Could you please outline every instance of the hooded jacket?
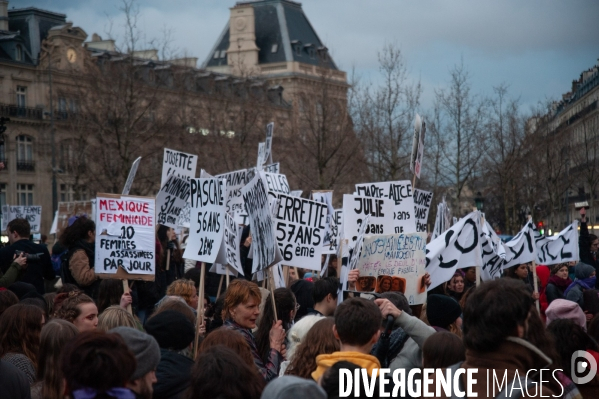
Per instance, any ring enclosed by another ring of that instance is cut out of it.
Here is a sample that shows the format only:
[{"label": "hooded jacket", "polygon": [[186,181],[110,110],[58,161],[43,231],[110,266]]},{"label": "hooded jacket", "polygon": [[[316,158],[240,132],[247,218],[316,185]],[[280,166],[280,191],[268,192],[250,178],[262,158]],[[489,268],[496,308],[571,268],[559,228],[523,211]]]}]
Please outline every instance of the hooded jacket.
[{"label": "hooded jacket", "polygon": [[357,352],[344,352],[340,351],[329,354],[318,355],[316,358],[317,368],[312,374],[312,378],[316,381],[318,381],[325,371],[339,361],[347,361],[357,365],[368,370],[368,375],[372,374],[373,369],[380,369],[381,367],[379,360],[374,356]]},{"label": "hooded jacket", "polygon": [[161,358],[156,371],[156,377],[157,381],[153,388],[153,399],[180,399],[184,397],[185,392],[190,385],[191,373],[191,369],[194,363],[192,359],[176,352],[161,348],[160,350]]}]

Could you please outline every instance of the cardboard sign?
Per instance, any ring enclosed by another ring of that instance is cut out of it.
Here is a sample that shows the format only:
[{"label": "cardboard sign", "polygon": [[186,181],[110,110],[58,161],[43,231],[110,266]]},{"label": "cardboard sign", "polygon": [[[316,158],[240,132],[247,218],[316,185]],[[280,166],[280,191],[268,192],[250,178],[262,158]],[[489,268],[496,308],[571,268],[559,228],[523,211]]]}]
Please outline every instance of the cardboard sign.
[{"label": "cardboard sign", "polygon": [[[272,142],[274,127],[274,122],[270,122],[266,127],[266,138],[264,152],[265,150],[264,157],[264,162],[267,162],[272,163]],[[279,173],[278,170],[277,172],[273,172],[275,173]]]},{"label": "cardboard sign", "polygon": [[263,170],[263,166],[267,160],[266,160],[265,156],[266,154],[266,144],[262,142],[260,142],[258,148],[258,155],[257,159],[256,168],[259,172]]},{"label": "cardboard sign", "polygon": [[2,231],[6,231],[8,223],[15,219],[20,218],[26,219],[30,223],[32,233],[40,233],[42,208],[41,206],[20,206],[2,205]]},{"label": "cardboard sign", "polygon": [[78,216],[87,215],[90,219],[95,221],[94,216],[94,207],[91,201],[76,201],[72,202],[59,202],[58,207],[57,214],[58,212],[57,220],[56,233],[59,238],[62,233],[68,226],[68,219],[73,216]]},{"label": "cardboard sign", "polygon": [[357,291],[382,293],[392,291],[404,293],[410,305],[422,304],[426,302],[426,287],[424,280],[426,261],[426,233],[411,233],[407,234],[397,234],[377,236],[365,236],[361,253],[358,261],[357,268],[361,272],[356,287]]},{"label": "cardboard sign", "polygon": [[275,211],[276,237],[285,265],[300,267],[319,271],[321,267],[321,257],[324,237],[326,230],[327,206],[323,203],[281,194]]},{"label": "cardboard sign", "polygon": [[164,156],[161,183],[161,188],[166,183],[168,176],[173,175],[188,181],[196,176],[196,171],[198,156],[166,148],[164,150]]},{"label": "cardboard sign", "polygon": [[225,221],[225,208],[226,184],[223,179],[215,178],[202,178],[198,179],[191,179],[191,206],[190,233],[187,246],[184,255],[185,258],[208,263],[215,263],[220,250],[222,241]]},{"label": "cardboard sign", "polygon": [[240,250],[240,239],[243,228],[237,225],[232,217],[227,213],[225,213],[224,218],[225,227],[224,232],[224,238],[221,245],[221,250],[222,254],[219,254],[219,258],[225,259],[224,263],[225,263],[235,270],[235,274],[239,273],[244,276],[244,273],[241,261]]},{"label": "cardboard sign", "polygon": [[343,212],[340,208],[334,211],[330,220],[329,233],[330,233],[329,240],[330,240],[329,245],[323,248],[323,254],[336,254],[338,251],[340,238],[340,234],[342,226],[342,216]]},{"label": "cardboard sign", "polygon": [[414,189],[414,196],[413,194],[415,212],[416,232],[427,232],[428,217],[433,195],[434,193],[418,189]]},{"label": "cardboard sign", "polygon": [[395,223],[392,217],[393,213],[393,202],[387,199],[359,196],[347,194],[343,196],[343,238],[348,239],[349,248],[353,249],[356,244],[359,231],[365,220],[366,216],[370,216],[370,221],[365,231],[365,235],[382,234],[389,234],[394,232]]},{"label": "cardboard sign", "polygon": [[226,204],[226,212],[233,216],[237,212],[245,212],[243,198],[241,192],[241,188],[245,186],[249,180],[247,178],[249,172],[247,169],[244,169],[214,176],[226,180],[227,193]]},{"label": "cardboard sign", "polygon": [[279,194],[290,195],[290,188],[286,176],[282,174],[276,174],[264,172],[261,172],[262,179],[263,179],[267,189],[268,193],[271,198],[278,198]]},{"label": "cardboard sign", "polygon": [[396,233],[407,233],[416,232],[416,227],[414,215],[414,206],[412,185],[410,181],[406,180],[404,181],[397,181],[374,183],[356,184],[357,195],[375,198],[385,198],[394,202],[393,215],[394,230],[385,234]]},{"label": "cardboard sign", "polygon": [[420,177],[424,148],[424,142],[426,127],[426,125],[424,121],[417,113],[414,120],[414,133],[413,140],[410,163],[410,169],[419,179]]},{"label": "cardboard sign", "polygon": [[142,157],[138,157],[132,164],[128,177],[123,189],[122,194],[123,195],[128,195],[130,191],[132,185],[139,165]]},{"label": "cardboard sign", "polygon": [[250,230],[252,237],[252,253],[253,263],[252,274],[262,271],[274,264],[282,260],[276,241],[272,217],[269,205],[267,188],[265,183],[258,173],[246,186],[242,188],[242,193],[249,216],[250,224]]},{"label": "cardboard sign", "polygon": [[131,275],[148,275],[149,279],[154,279],[156,262],[155,255],[155,198],[125,196],[106,194],[99,194],[96,203],[96,225],[97,237],[95,243],[95,273],[100,274],[112,275],[118,279],[117,272],[122,269]]},{"label": "cardboard sign", "polygon": [[166,225],[172,228],[176,228],[179,226],[177,222],[182,209],[185,208],[190,197],[190,185],[188,181],[171,174],[165,184],[160,190],[156,199],[157,211],[157,215],[156,219],[158,224]]}]

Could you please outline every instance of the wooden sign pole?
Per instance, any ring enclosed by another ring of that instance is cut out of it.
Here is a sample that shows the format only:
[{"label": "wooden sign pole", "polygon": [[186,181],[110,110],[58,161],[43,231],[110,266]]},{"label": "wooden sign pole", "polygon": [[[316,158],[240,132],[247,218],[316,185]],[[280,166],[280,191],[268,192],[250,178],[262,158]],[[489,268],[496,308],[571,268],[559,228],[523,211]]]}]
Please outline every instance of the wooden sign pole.
[{"label": "wooden sign pole", "polygon": [[225,265],[225,271],[226,275],[225,273],[226,279],[226,288],[228,288],[230,280],[229,275],[229,266],[227,265]]},{"label": "wooden sign pole", "polygon": [[222,286],[224,277],[224,275],[221,275],[218,288],[217,293],[217,298],[219,298],[221,293]]},{"label": "wooden sign pole", "polygon": [[170,261],[171,253],[170,249],[167,249],[167,257],[166,266],[166,270],[169,270],[170,268]]},{"label": "wooden sign pole", "polygon": [[[127,280],[122,280],[123,285],[124,293],[130,293],[130,289]],[[131,304],[128,304],[126,310],[132,315],[133,315],[132,308]]]},{"label": "wooden sign pole", "polygon": [[203,261],[201,264],[201,269],[199,289],[199,298],[197,312],[197,316],[195,336],[194,347],[194,359],[196,359],[198,355],[199,339],[200,331],[200,327],[204,322],[204,299],[203,301],[205,290],[205,264]]}]

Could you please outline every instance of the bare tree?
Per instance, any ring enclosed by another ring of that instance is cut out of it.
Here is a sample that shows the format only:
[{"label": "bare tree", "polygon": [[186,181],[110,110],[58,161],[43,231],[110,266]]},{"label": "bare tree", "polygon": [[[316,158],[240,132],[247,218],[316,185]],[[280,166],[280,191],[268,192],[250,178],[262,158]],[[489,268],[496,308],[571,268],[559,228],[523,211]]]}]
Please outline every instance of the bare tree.
[{"label": "bare tree", "polygon": [[352,116],[361,139],[364,144],[365,157],[374,180],[379,181],[395,180],[409,177],[409,166],[412,132],[411,123],[419,106],[421,87],[419,82],[413,84],[409,82],[407,67],[400,49],[395,45],[388,43],[378,55],[379,69],[384,82],[377,87],[370,84],[358,90],[355,100],[352,105]]},{"label": "bare tree", "polygon": [[471,93],[469,75],[462,62],[451,70],[449,88],[436,90],[436,97],[440,115],[439,124],[436,128],[442,138],[442,161],[439,170],[441,179],[448,186],[452,186],[455,200],[454,212],[461,213],[463,207],[462,198],[464,190],[476,174],[481,172],[481,161],[487,150],[488,142],[485,136],[485,131],[487,120],[487,101]]}]

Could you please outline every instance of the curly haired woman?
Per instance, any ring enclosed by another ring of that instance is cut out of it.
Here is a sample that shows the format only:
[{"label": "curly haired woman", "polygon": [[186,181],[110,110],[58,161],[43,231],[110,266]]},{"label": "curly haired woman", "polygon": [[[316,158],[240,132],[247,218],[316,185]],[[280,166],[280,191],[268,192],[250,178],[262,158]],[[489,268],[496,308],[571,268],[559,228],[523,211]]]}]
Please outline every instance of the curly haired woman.
[{"label": "curly haired woman", "polygon": [[95,330],[98,324],[98,310],[94,301],[88,296],[79,291],[69,292],[67,298],[62,303],[59,309],[55,313],[54,317],[68,321],[74,324],[78,328],[80,332]]}]

